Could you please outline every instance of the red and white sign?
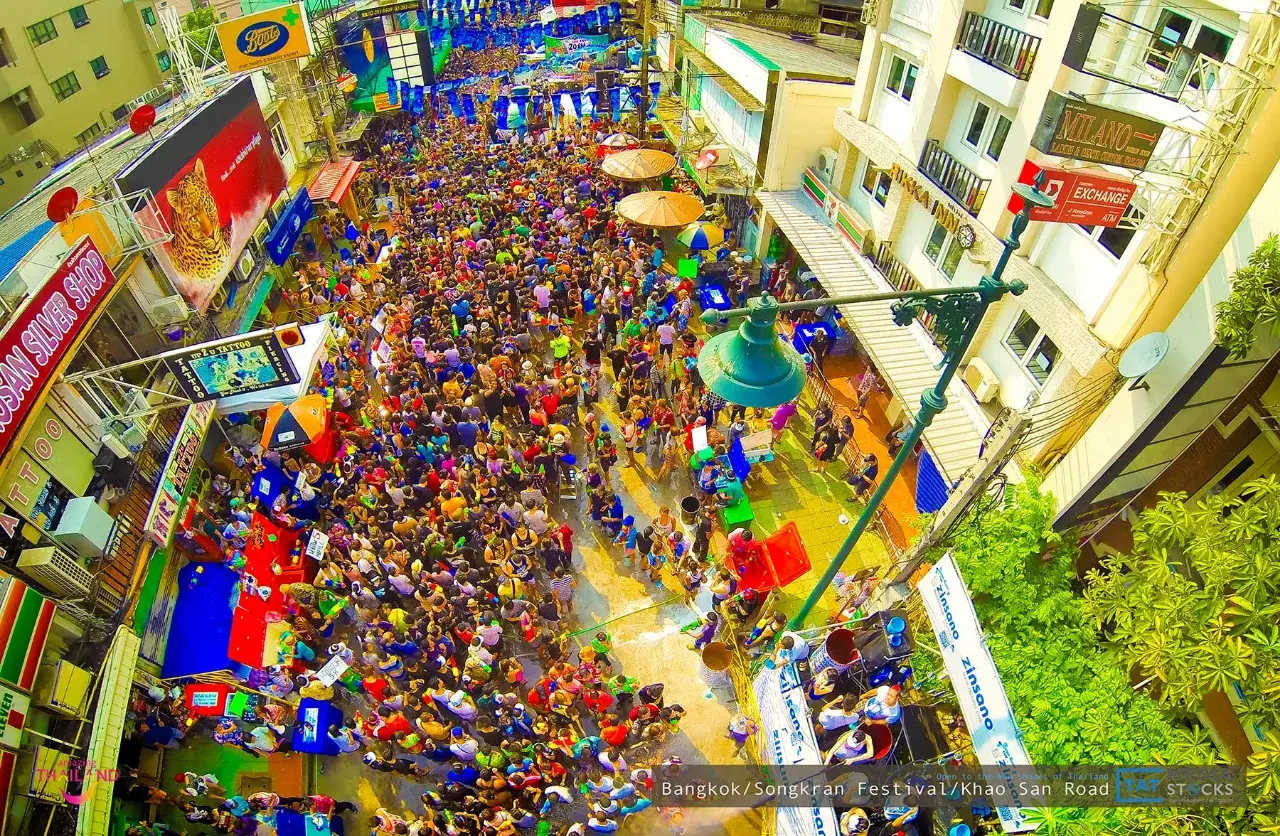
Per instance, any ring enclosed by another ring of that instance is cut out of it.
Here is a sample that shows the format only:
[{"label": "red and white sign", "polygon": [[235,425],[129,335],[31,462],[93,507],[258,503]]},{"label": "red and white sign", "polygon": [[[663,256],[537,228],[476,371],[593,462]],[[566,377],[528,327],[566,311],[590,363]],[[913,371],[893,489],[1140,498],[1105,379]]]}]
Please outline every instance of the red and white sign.
[{"label": "red and white sign", "polygon": [[50,278],[18,313],[0,338],[0,451],[7,449],[58,365],[65,358],[72,343],[107,295],[116,278],[91,240],[86,236],[79,241]]},{"label": "red and white sign", "polygon": [[[1067,170],[1050,167],[1041,167],[1030,161],[1025,161],[1018,182],[1032,185],[1040,171],[1045,171],[1046,181],[1041,188],[1056,201],[1050,209],[1032,209],[1030,220],[1049,222],[1071,223],[1089,226],[1113,227],[1117,225],[1136,191],[1136,184],[1132,181],[1111,176],[1096,170]],[[1023,201],[1016,193],[1010,199],[1008,210],[1015,213],[1021,210]]]}]

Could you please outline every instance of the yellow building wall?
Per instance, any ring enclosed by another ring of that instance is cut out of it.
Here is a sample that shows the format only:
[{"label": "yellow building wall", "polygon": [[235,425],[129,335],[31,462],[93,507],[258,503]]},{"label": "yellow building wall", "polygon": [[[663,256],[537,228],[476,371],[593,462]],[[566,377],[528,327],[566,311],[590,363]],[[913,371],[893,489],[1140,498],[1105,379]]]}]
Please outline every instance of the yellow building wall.
[{"label": "yellow building wall", "polygon": [[[169,48],[160,26],[143,23],[144,11],[158,12],[151,0],[88,0],[82,5],[89,21],[77,28],[70,14],[76,0],[6,0],[0,3],[0,46],[7,62],[0,72],[0,212],[26,194],[44,176],[54,161],[78,149],[81,143],[77,138],[96,127],[106,132],[118,119],[112,113],[163,82],[170,73],[161,73],[156,55]],[[52,21],[58,37],[37,46],[26,28],[47,19]],[[55,95],[52,83],[73,71],[81,90],[59,101]],[[33,124],[27,125],[14,97],[26,93],[38,117]],[[13,154],[40,142],[48,143],[51,153],[16,160]],[[100,56],[106,60],[108,72],[98,79],[89,62]]]}]

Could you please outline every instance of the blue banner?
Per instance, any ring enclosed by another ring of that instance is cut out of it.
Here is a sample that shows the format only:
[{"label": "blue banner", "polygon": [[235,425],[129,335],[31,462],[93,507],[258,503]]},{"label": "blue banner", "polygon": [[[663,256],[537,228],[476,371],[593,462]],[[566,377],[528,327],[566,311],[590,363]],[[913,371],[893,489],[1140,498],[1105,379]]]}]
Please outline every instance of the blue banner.
[{"label": "blue banner", "polygon": [[622,89],[618,87],[614,87],[609,89],[610,108],[613,120],[618,121],[621,116],[621,99]]},{"label": "blue banner", "polygon": [[457,93],[453,88],[446,91],[446,97],[450,110],[455,118],[460,118],[463,114],[463,109]]},{"label": "blue banner", "polygon": [[388,100],[389,104],[393,106],[399,104],[399,94],[397,82],[394,77],[387,77],[386,82]]},{"label": "blue banner", "polygon": [[410,84],[405,81],[400,81],[400,102],[401,106],[404,111],[410,111],[412,107],[412,92]]},{"label": "blue banner", "polygon": [[505,95],[499,94],[494,101],[494,112],[496,120],[496,125],[499,130],[503,130],[507,129],[510,103],[509,98]]},{"label": "blue banner", "polygon": [[580,108],[580,116],[585,115],[589,109],[593,117],[597,115],[598,101],[598,94],[595,88],[586,88],[581,94],[581,100],[583,103]]},{"label": "blue banner", "polygon": [[418,116],[423,115],[425,107],[425,88],[421,85],[415,85],[413,89],[413,98],[412,111],[413,115]]},{"label": "blue banner", "polygon": [[285,208],[265,239],[265,245],[273,264],[283,265],[291,255],[306,223],[314,214],[313,204],[306,187],[302,187]]},{"label": "blue banner", "polygon": [[464,93],[461,98],[462,107],[467,124],[474,126],[477,122],[475,101],[473,99],[472,95],[468,93]]}]

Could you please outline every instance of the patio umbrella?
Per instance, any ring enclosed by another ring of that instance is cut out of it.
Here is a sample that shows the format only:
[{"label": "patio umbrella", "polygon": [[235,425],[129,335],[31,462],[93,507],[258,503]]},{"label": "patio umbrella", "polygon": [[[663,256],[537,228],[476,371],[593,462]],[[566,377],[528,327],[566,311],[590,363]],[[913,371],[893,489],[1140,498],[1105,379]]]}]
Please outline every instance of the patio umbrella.
[{"label": "patio umbrella", "polygon": [[639,148],[640,143],[637,138],[627,133],[619,132],[605,137],[598,146],[597,153],[602,158],[617,152]]},{"label": "patio umbrella", "polygon": [[318,393],[301,397],[287,406],[282,403],[275,403],[267,409],[261,445],[266,449],[285,450],[303,447],[320,437],[326,431],[328,411],[326,398]]},{"label": "patio umbrella", "polygon": [[722,228],[708,222],[700,221],[695,221],[684,228],[677,236],[677,240],[684,244],[691,250],[708,250],[723,243],[725,236]]},{"label": "patio umbrella", "polygon": [[660,191],[647,191],[628,196],[617,202],[616,209],[619,215],[626,219],[644,226],[653,227],[677,227],[684,226],[694,221],[703,213],[704,204],[694,196],[678,192]]},{"label": "patio umbrella", "polygon": [[628,181],[639,181],[659,178],[673,170],[676,165],[676,159],[671,155],[655,149],[636,149],[612,154],[605,158],[602,164],[602,172],[617,179]]}]

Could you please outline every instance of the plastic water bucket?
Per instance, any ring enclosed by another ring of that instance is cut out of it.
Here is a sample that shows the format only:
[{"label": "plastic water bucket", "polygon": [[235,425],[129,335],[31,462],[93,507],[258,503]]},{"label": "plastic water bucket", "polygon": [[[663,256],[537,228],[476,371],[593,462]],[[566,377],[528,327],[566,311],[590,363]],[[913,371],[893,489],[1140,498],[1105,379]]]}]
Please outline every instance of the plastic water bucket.
[{"label": "plastic water bucket", "polygon": [[722,642],[711,642],[702,649],[699,667],[700,676],[709,687],[732,687],[732,680],[729,670],[732,660],[732,656],[727,646]]},{"label": "plastic water bucket", "polygon": [[680,503],[681,515],[682,522],[686,525],[691,526],[695,525],[697,521],[697,517],[700,507],[700,501],[694,496],[690,495],[683,498]]},{"label": "plastic water bucket", "polygon": [[900,635],[906,630],[906,623],[904,619],[895,615],[886,623],[885,631],[891,635]]},{"label": "plastic water bucket", "polygon": [[810,654],[810,670],[815,677],[819,672],[827,668],[834,668],[840,672],[847,670],[852,664],[857,654],[854,633],[848,629],[841,627],[830,632],[823,643]]},{"label": "plastic water bucket", "polygon": [[971,836],[971,829],[966,823],[959,823],[952,826],[948,831],[948,836]]}]

